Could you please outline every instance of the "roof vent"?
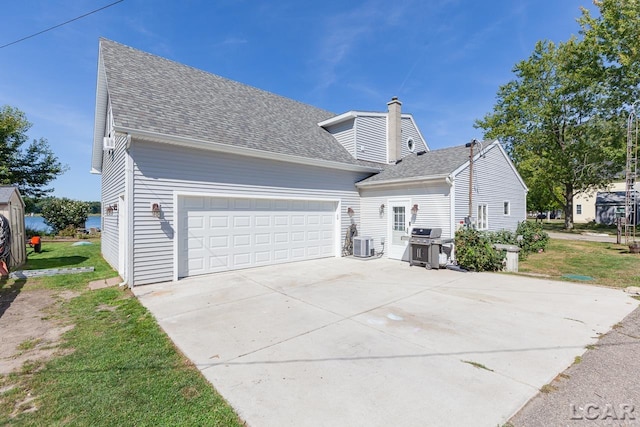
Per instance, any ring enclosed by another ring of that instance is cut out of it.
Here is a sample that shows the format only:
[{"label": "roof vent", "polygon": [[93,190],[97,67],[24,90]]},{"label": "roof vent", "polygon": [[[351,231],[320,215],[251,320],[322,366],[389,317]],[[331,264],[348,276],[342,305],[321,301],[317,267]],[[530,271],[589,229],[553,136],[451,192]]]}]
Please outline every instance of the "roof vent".
[{"label": "roof vent", "polygon": [[425,154],[426,152],[427,151],[423,150],[421,151],[420,151],[416,153],[418,155],[416,156],[421,156]]}]

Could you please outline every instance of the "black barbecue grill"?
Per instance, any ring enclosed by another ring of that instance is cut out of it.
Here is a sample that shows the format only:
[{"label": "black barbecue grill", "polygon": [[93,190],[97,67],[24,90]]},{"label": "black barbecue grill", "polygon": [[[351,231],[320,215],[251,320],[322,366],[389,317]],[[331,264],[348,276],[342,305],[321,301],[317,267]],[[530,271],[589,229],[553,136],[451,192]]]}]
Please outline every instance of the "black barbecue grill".
[{"label": "black barbecue grill", "polygon": [[453,242],[453,239],[441,239],[442,228],[413,228],[411,232],[411,236],[409,240],[410,250],[410,257],[409,259],[410,265],[420,265],[430,269],[438,269],[440,265],[439,260],[442,244]]}]

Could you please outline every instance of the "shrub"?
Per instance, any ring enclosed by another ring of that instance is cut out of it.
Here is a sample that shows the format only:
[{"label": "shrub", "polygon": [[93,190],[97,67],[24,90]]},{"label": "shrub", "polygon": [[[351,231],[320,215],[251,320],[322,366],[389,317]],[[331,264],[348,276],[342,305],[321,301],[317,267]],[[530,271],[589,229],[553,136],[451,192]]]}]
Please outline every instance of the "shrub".
[{"label": "shrub", "polygon": [[52,228],[54,233],[58,233],[62,230],[69,228],[73,228],[84,227],[90,210],[89,204],[85,202],[71,200],[66,198],[52,198],[47,200],[42,209],[42,216],[46,224]]},{"label": "shrub", "polygon": [[516,235],[510,231],[506,230],[499,230],[501,231],[489,232],[485,232],[490,241],[494,244],[501,244],[518,245]]},{"label": "shrub", "polygon": [[522,236],[522,240],[518,243],[521,248],[521,255],[522,253],[524,258],[527,254],[546,249],[549,240],[549,236],[543,229],[541,224],[533,222],[524,221],[519,223],[516,231],[516,235]]},{"label": "shrub", "polygon": [[477,271],[497,271],[502,269],[502,257],[500,253],[493,248],[493,244],[488,235],[472,228],[462,228],[456,232],[455,237],[456,259],[459,265],[465,269]]}]

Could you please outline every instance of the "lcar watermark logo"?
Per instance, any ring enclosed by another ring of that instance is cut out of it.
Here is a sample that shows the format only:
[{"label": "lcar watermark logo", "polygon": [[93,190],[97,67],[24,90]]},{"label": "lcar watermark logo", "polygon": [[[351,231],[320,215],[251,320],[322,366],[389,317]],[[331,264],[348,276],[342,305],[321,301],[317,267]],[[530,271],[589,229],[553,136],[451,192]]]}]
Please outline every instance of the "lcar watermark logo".
[{"label": "lcar watermark logo", "polygon": [[638,419],[634,405],[629,403],[624,403],[616,405],[610,404],[601,404],[589,403],[582,405],[576,405],[572,403],[569,406],[571,420],[607,420],[632,421]]}]

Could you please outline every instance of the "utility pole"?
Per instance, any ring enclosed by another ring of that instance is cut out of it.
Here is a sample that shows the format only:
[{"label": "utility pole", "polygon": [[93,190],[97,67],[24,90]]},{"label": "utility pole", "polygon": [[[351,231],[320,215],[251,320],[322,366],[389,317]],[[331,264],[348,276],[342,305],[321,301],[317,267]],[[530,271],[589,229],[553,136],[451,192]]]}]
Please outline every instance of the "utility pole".
[{"label": "utility pole", "polygon": [[471,142],[466,144],[465,146],[470,148],[470,155],[469,160],[470,158],[469,169],[469,177],[468,212],[468,222],[470,226],[473,215],[473,176],[474,154],[474,147],[478,142],[475,138]]}]

